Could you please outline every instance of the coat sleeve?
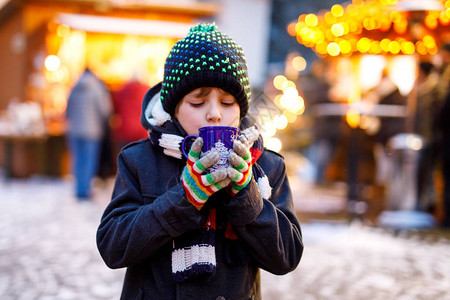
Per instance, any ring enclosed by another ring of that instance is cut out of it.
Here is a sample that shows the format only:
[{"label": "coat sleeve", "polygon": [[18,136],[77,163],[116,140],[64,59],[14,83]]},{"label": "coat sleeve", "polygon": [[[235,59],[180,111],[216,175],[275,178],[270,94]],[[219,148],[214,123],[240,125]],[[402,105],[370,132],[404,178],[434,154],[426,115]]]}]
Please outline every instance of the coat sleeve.
[{"label": "coat sleeve", "polygon": [[153,199],[141,194],[140,184],[135,169],[127,163],[127,159],[123,152],[118,156],[118,169],[111,202],[106,208],[97,231],[97,245],[102,258],[110,268],[117,268],[126,267],[140,263],[149,258],[163,246],[174,238],[189,230],[199,228],[205,221],[205,216],[187,201],[182,185],[178,183],[159,196]]},{"label": "coat sleeve", "polygon": [[[292,195],[285,169],[284,160],[277,156],[275,160],[270,163],[270,168],[263,168],[267,174],[272,189],[270,199],[263,199],[254,178],[250,184],[227,203],[225,207],[228,218],[240,239],[244,240],[252,257],[259,263],[261,268],[278,275],[285,274],[295,269],[300,261],[303,251],[303,245],[300,225],[296,217],[293,205]],[[272,157],[276,155],[271,153]]]}]

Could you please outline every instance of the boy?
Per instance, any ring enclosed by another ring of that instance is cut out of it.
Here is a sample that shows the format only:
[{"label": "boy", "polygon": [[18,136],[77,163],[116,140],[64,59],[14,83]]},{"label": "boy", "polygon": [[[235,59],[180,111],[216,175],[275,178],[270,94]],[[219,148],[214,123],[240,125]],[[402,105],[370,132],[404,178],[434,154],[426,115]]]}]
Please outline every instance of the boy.
[{"label": "boy", "polygon": [[[144,98],[141,122],[149,132],[149,138],[129,145],[118,156],[118,171],[111,202],[104,212],[97,234],[98,248],[107,265],[112,268],[127,267],[121,299],[261,299],[259,267],[278,275],[295,270],[303,251],[300,227],[296,218],[284,162],[280,156],[261,147],[261,139],[254,127],[248,127],[246,116],[250,94],[245,59],[241,47],[213,25],[201,24],[192,28],[187,36],[175,44],[166,61],[163,82],[149,90]],[[198,134],[198,129],[204,126],[240,126],[242,134],[233,146],[234,151],[229,157],[231,167],[209,173],[209,169],[218,159],[217,152],[198,158],[203,141],[199,137],[192,145],[187,163],[179,147],[187,134]]]}]

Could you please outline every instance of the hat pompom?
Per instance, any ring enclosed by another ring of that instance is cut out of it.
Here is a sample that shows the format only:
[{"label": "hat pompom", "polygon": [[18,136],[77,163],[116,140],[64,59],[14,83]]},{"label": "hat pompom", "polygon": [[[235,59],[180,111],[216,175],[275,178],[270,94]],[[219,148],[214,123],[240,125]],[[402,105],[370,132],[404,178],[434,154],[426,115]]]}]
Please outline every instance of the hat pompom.
[{"label": "hat pompom", "polygon": [[216,23],[201,23],[203,24],[198,24],[190,29],[189,33],[200,32],[208,32],[217,31],[218,29],[218,27],[214,24]]}]

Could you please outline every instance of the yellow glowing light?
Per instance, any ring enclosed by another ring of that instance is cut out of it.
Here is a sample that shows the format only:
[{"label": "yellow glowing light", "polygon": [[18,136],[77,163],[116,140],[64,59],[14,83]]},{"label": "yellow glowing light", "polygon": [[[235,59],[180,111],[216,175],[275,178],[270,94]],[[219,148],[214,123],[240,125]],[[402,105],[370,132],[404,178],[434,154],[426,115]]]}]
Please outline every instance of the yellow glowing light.
[{"label": "yellow glowing light", "polygon": [[341,53],[346,54],[350,53],[352,49],[352,47],[349,41],[345,40],[343,40],[339,42],[339,45]]},{"label": "yellow glowing light", "polygon": [[383,51],[382,50],[380,46],[380,43],[377,41],[372,41],[370,47],[369,52],[373,54],[379,54]]},{"label": "yellow glowing light", "polygon": [[336,4],[331,7],[331,11],[332,15],[336,17],[340,17],[343,16],[344,12],[344,10],[342,6],[338,4]]},{"label": "yellow glowing light", "polygon": [[380,45],[381,49],[385,52],[388,52],[389,50],[389,46],[390,40],[386,38],[384,39],[382,39],[380,43]]},{"label": "yellow glowing light", "polygon": [[413,43],[409,41],[401,43],[401,51],[405,54],[413,54],[415,51],[415,47]]},{"label": "yellow glowing light", "polygon": [[306,26],[307,25],[303,22],[300,22],[296,24],[295,27],[295,31],[297,35],[300,35],[302,31]]},{"label": "yellow glowing light", "polygon": [[306,14],[305,21],[306,25],[309,25],[307,26],[312,27],[317,26],[318,22],[318,17],[316,15],[312,14],[308,14],[307,16]]},{"label": "yellow glowing light", "polygon": [[376,25],[376,22],[374,18],[366,18],[365,20],[364,18],[363,24],[364,28],[368,29],[366,30],[371,30],[375,29]]},{"label": "yellow glowing light", "polygon": [[277,138],[271,138],[267,140],[265,144],[265,147],[275,152],[279,152],[282,148],[282,144],[280,140]]},{"label": "yellow glowing light", "polygon": [[303,57],[299,56],[293,58],[292,63],[293,66],[296,71],[302,71],[306,69],[306,65],[307,65],[306,61]]},{"label": "yellow glowing light", "polygon": [[327,24],[332,24],[336,22],[336,17],[333,16],[331,12],[326,12],[324,16],[324,19]]},{"label": "yellow glowing light", "polygon": [[273,80],[273,84],[276,89],[281,90],[283,85],[287,80],[287,78],[285,76],[281,75],[276,75]]},{"label": "yellow glowing light", "polygon": [[284,117],[285,116],[289,123],[291,123],[295,122],[297,118],[297,114],[292,112],[288,110],[284,110],[283,113]]},{"label": "yellow glowing light", "polygon": [[393,41],[389,43],[389,52],[393,53],[394,54],[398,54],[400,51],[400,46],[399,42],[395,41]]},{"label": "yellow glowing light", "polygon": [[348,23],[344,22],[340,23],[342,26],[344,30],[344,34],[348,34],[350,30],[350,27]]},{"label": "yellow glowing light", "polygon": [[282,104],[283,108],[284,108],[292,112],[297,114],[301,114],[302,113],[298,113],[304,108],[304,101],[302,97],[300,96],[296,96],[298,97],[282,97],[280,101]]},{"label": "yellow glowing light", "polygon": [[280,99],[280,103],[282,107],[282,108],[287,109],[291,107],[293,102],[294,100],[295,102],[296,97],[289,97],[291,96],[284,94]]},{"label": "yellow glowing light", "polygon": [[272,122],[268,121],[270,122],[266,122],[261,126],[262,128],[262,134],[263,136],[268,138],[273,137],[276,133],[277,130],[275,126]]},{"label": "yellow glowing light", "polygon": [[332,56],[336,56],[340,54],[340,48],[338,44],[334,42],[328,44],[327,49],[328,54]]},{"label": "yellow glowing light", "polygon": [[58,25],[57,30],[57,35],[60,37],[66,37],[70,34],[70,30],[69,26],[65,25]]},{"label": "yellow glowing light", "polygon": [[289,80],[286,80],[286,81],[282,83],[281,90],[283,90],[283,91],[290,87],[294,87],[294,88],[296,87],[295,83]]},{"label": "yellow glowing light", "polygon": [[370,39],[363,37],[365,38],[361,38],[357,43],[357,49],[362,53],[363,53],[367,52],[370,48],[371,43]]},{"label": "yellow glowing light", "polygon": [[288,109],[292,100],[287,96],[286,95],[282,95],[280,99],[280,104],[282,108],[287,109]]},{"label": "yellow glowing light", "polygon": [[382,16],[380,20],[379,20],[381,24],[380,25],[380,30],[383,31],[387,31],[389,30],[391,25],[391,21],[386,16]]},{"label": "yellow glowing light", "polygon": [[59,82],[63,82],[65,78],[65,72],[60,68],[52,72],[47,73],[47,80],[50,82],[55,82],[55,83]]},{"label": "yellow glowing light", "polygon": [[398,34],[404,34],[406,32],[408,25],[408,21],[406,19],[402,19],[400,22],[394,23],[394,27],[393,25],[394,31]]},{"label": "yellow glowing light", "polygon": [[287,27],[287,32],[290,34],[288,35],[295,36],[296,34],[296,23],[290,23]]},{"label": "yellow glowing light", "polygon": [[447,8],[446,11],[446,15],[449,19],[450,17],[450,8]]},{"label": "yellow glowing light", "polygon": [[55,55],[50,55],[48,56],[47,56],[44,63],[45,67],[48,71],[55,71],[59,68],[61,63],[59,57],[58,57]]},{"label": "yellow glowing light", "polygon": [[327,43],[323,42],[316,44],[316,50],[318,53],[323,55],[327,53]]},{"label": "yellow glowing light", "polygon": [[441,11],[439,18],[440,23],[444,26],[446,26],[450,24],[450,20],[449,16],[446,15],[446,12],[450,12],[450,9],[446,9],[446,11]]},{"label": "yellow glowing light", "polygon": [[279,114],[274,117],[274,124],[277,129],[281,130],[286,128],[288,124],[288,120],[287,120],[286,116],[282,115],[283,114]]},{"label": "yellow glowing light", "polygon": [[357,33],[359,29],[358,23],[350,20],[349,27],[349,31],[353,33]]},{"label": "yellow glowing light", "polygon": [[433,37],[429,35],[425,35],[427,36],[424,36],[423,41],[424,45],[428,48],[430,49],[436,47],[436,43]]},{"label": "yellow glowing light", "polygon": [[433,29],[437,28],[438,24],[437,18],[430,14],[428,14],[425,18],[424,22],[427,28],[432,29]]},{"label": "yellow glowing light", "polygon": [[301,105],[300,109],[296,110],[296,112],[294,112],[298,115],[302,115],[305,111],[305,107],[304,103],[303,98],[301,98],[301,102],[300,105]]},{"label": "yellow glowing light", "polygon": [[275,105],[278,105],[276,106],[280,108],[282,107],[280,102],[283,95],[281,94],[279,94],[274,97],[274,101]]},{"label": "yellow glowing light", "polygon": [[288,86],[283,92],[284,92],[284,96],[285,96],[289,98],[294,98],[298,97],[298,92],[296,88],[292,86]]},{"label": "yellow glowing light", "polygon": [[391,12],[389,16],[390,20],[394,23],[397,23],[401,21],[402,19],[401,13],[393,11],[395,12]]},{"label": "yellow glowing light", "polygon": [[428,53],[432,55],[434,55],[438,53],[438,47],[433,47],[435,48],[428,49]]},{"label": "yellow glowing light", "polygon": [[415,48],[416,46],[416,50],[419,54],[423,55],[427,54],[427,47],[423,44],[424,43],[420,41],[416,43]]},{"label": "yellow glowing light", "polygon": [[353,110],[349,110],[346,115],[346,120],[348,124],[351,128],[357,128],[359,124],[360,118],[360,117],[359,113]]},{"label": "yellow glowing light", "polygon": [[344,28],[342,24],[340,23],[336,23],[338,24],[334,24],[331,28],[331,31],[334,36],[339,37],[343,35],[344,35]]},{"label": "yellow glowing light", "polygon": [[406,143],[408,147],[409,148],[417,151],[418,150],[422,149],[423,145],[423,141],[420,139],[416,137],[410,136],[408,136],[407,140],[406,138]]}]

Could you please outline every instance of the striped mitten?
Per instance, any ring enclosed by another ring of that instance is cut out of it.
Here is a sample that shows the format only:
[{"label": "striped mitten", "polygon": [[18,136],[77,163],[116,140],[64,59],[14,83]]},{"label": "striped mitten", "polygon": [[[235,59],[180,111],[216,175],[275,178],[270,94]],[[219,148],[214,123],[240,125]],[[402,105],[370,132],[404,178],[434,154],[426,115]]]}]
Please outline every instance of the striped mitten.
[{"label": "striped mitten", "polygon": [[229,158],[230,164],[234,167],[230,167],[227,169],[228,177],[232,182],[230,194],[234,196],[241,190],[247,186],[251,179],[252,175],[252,156],[249,150],[248,144],[245,138],[241,136],[239,140],[235,140],[233,144],[233,150],[235,151],[230,153]]},{"label": "striped mitten", "polygon": [[216,163],[219,159],[218,153],[212,152],[200,159],[200,155],[203,144],[203,140],[199,136],[192,145],[189,154],[186,167],[185,168],[182,175],[182,182],[188,201],[194,205],[199,210],[200,210],[212,194],[225,187],[231,182],[227,177],[227,169],[219,169],[208,174],[206,170]]}]

